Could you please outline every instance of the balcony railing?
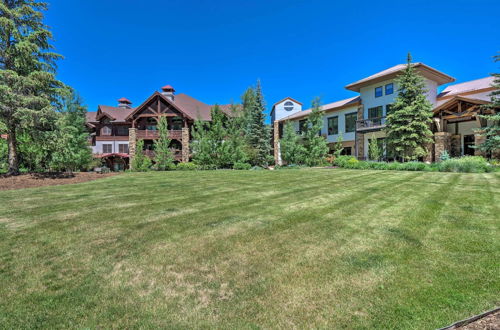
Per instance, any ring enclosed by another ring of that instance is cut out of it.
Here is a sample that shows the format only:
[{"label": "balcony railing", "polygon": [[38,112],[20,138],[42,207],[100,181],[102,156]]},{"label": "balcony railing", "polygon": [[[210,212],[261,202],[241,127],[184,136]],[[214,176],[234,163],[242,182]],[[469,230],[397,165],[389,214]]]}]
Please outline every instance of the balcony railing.
[{"label": "balcony railing", "polygon": [[[158,130],[137,130],[137,138],[142,139],[156,139],[160,136]],[[182,130],[169,130],[168,133],[169,138],[172,139],[182,140]]]},{"label": "balcony railing", "polygon": [[385,127],[386,123],[386,117],[377,117],[373,118],[365,119],[361,120],[357,120],[356,125],[358,131],[373,130],[377,130],[382,128]]}]

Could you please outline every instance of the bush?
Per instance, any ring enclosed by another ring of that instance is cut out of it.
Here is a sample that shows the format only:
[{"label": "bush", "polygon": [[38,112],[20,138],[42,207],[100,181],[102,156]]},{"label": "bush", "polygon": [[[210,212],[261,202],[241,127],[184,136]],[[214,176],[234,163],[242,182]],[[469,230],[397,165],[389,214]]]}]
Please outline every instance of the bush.
[{"label": "bush", "polygon": [[184,171],[191,171],[199,169],[197,168],[199,167],[195,164],[191,162],[187,162],[187,163],[180,162],[175,166],[175,170]]},{"label": "bush", "polygon": [[195,163],[198,170],[216,170],[217,168],[217,166],[213,164],[206,164],[200,165],[202,164],[197,164]]},{"label": "bush", "polygon": [[264,170],[264,168],[259,166],[254,166],[249,169],[251,170]]},{"label": "bush", "polygon": [[333,162],[333,165],[341,167],[345,167],[349,162],[352,164],[358,162],[358,160],[353,156],[338,156],[340,157],[336,157]]},{"label": "bush", "polygon": [[411,162],[401,163],[399,167],[399,170],[412,171],[430,171],[432,170],[431,166],[425,163],[414,161]]},{"label": "bush", "polygon": [[476,173],[492,172],[495,168],[489,164],[486,159],[480,156],[464,156],[459,158],[453,158],[443,161],[438,165],[439,171],[446,172],[455,172]]},{"label": "bush", "polygon": [[251,164],[238,162],[234,164],[233,167],[234,170],[250,170],[252,166],[250,165]]}]

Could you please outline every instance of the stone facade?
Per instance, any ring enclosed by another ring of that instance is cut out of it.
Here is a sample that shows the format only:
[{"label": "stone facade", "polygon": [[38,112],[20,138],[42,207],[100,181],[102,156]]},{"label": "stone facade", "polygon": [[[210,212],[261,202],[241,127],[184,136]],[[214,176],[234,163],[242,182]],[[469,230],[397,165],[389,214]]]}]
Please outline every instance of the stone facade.
[{"label": "stone facade", "polygon": [[434,143],[430,143],[426,145],[427,154],[422,161],[430,163],[433,162],[434,152]]},{"label": "stone facade", "polygon": [[280,141],[279,132],[279,123],[280,122],[276,121],[273,124],[273,143],[274,155],[275,165],[282,165],[282,163],[280,151],[280,144],[279,139]]},{"label": "stone facade", "polygon": [[[355,138],[356,145],[355,156],[359,159],[363,159],[364,157],[364,134],[360,133],[356,133],[356,140]],[[357,115],[357,120],[363,120],[364,118],[364,109],[363,105],[358,106]]]},{"label": "stone facade", "polygon": [[451,134],[448,132],[436,132],[435,135],[435,153],[434,157],[435,161],[439,161],[443,152],[446,151],[450,154],[451,144]]},{"label": "stone facade", "polygon": [[185,162],[189,162],[190,154],[190,147],[189,143],[190,139],[189,128],[185,127],[183,128],[182,129],[182,162],[187,163]]},{"label": "stone facade", "polygon": [[137,137],[137,129],[135,128],[129,128],[129,159],[131,160],[135,157],[137,140],[136,135]]}]

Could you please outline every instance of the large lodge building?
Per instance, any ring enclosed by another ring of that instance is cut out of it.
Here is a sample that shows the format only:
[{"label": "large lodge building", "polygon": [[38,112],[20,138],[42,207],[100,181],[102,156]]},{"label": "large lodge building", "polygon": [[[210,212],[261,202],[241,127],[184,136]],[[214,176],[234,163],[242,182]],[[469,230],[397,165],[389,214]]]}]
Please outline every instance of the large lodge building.
[{"label": "large lodge building", "polygon": [[[191,127],[196,119],[210,121],[212,105],[208,105],[185,94],[176,95],[173,86],[167,85],[162,88],[162,92],[154,92],[150,97],[137,107],[132,107],[132,102],[125,98],[118,99],[118,106],[111,106],[99,105],[97,112],[87,112],[87,124],[91,131],[92,147],[94,156],[103,159],[108,167],[114,170],[121,170],[129,167],[129,160],[133,158],[136,152],[136,143],[138,139],[144,140],[144,153],[152,158],[154,153],[153,148],[154,140],[158,138],[157,125],[159,118],[163,116],[167,118],[169,134],[176,161],[188,162],[190,158],[190,151]],[[220,107],[225,114],[230,115],[230,105],[221,105]]]}]

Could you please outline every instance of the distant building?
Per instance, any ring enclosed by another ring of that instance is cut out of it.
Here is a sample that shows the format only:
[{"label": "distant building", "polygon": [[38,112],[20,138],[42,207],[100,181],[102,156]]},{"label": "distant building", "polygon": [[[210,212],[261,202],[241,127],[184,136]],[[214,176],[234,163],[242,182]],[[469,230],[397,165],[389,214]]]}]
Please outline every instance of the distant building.
[{"label": "distant building", "polygon": [[[484,138],[478,135],[475,130],[487,125],[486,121],[477,116],[484,111],[480,106],[490,102],[489,94],[495,89],[491,86],[494,77],[489,77],[447,86],[441,93],[437,93],[438,87],[455,81],[452,77],[422,63],[414,63],[413,66],[424,79],[427,91],[427,98],[433,106],[434,118],[432,128],[435,142],[429,146],[430,152],[425,161],[436,161],[445,150],[453,156],[481,154],[479,150],[474,147],[483,142]],[[320,108],[323,113],[323,126],[321,133],[327,140],[332,147],[341,132],[343,138],[344,153],[355,156],[359,159],[367,159],[370,139],[375,138],[383,148],[385,144],[385,119],[398,92],[398,87],[395,79],[405,68],[407,64],[400,64],[345,86],[346,89],[357,92],[358,96],[324,105]],[[274,151],[276,162],[280,162],[279,147],[279,139],[282,135],[283,124],[287,121],[291,121],[299,133],[312,109],[301,111],[301,103],[290,98],[286,98],[273,105],[271,115],[274,131],[273,139]],[[287,102],[294,106],[285,107]]]}]

